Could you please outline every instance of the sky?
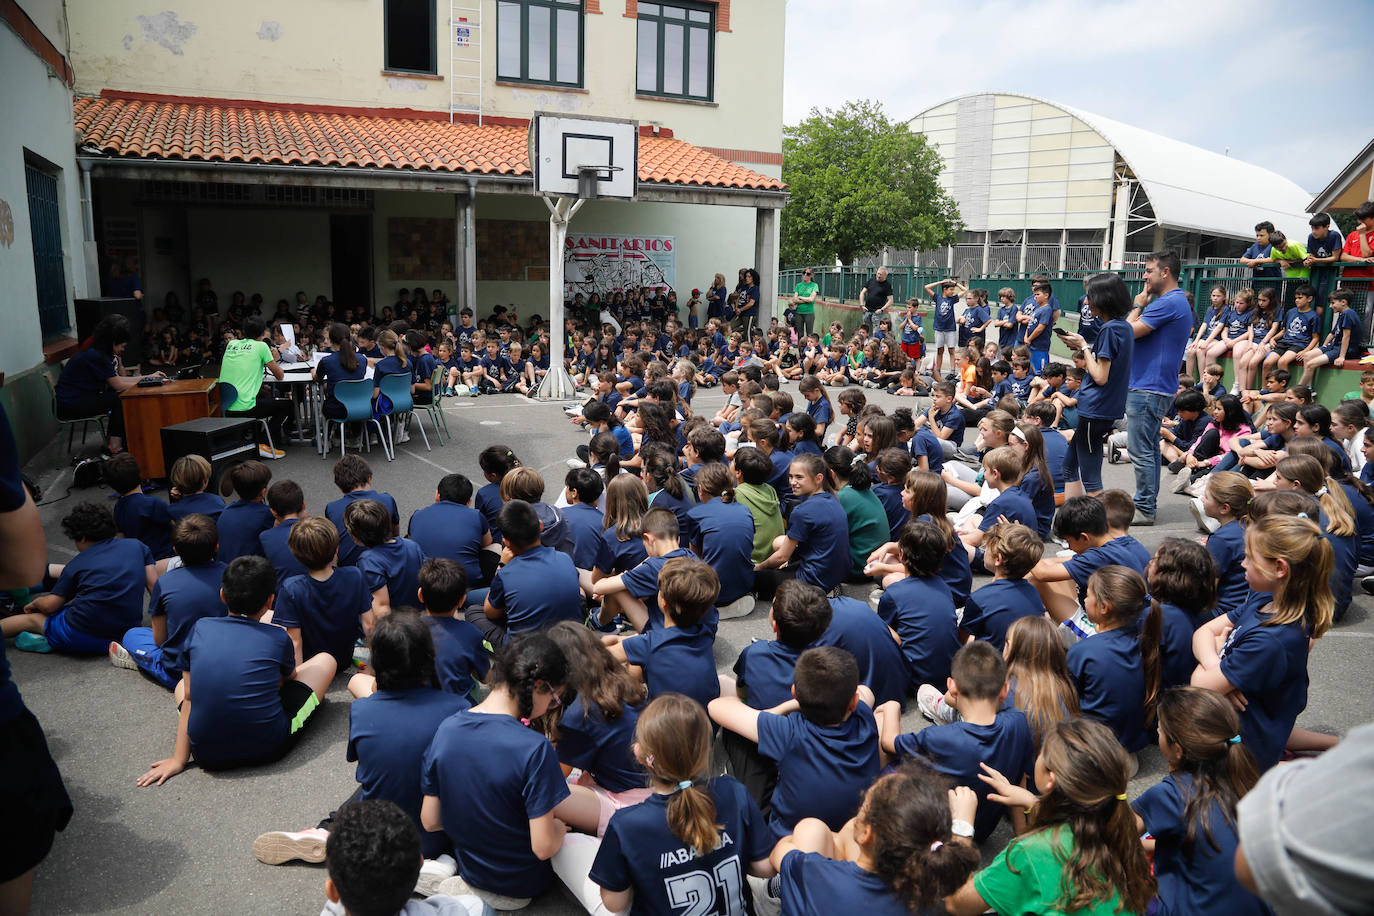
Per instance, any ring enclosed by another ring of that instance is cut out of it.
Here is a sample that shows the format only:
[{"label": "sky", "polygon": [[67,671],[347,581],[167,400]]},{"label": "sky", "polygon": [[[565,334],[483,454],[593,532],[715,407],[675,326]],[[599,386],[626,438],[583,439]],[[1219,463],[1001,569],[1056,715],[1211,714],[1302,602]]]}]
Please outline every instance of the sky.
[{"label": "sky", "polygon": [[[940,3],[916,0],[787,0],[784,124],[796,124],[814,108],[835,108],[852,99],[879,100],[890,118],[908,119],[939,102],[974,91],[1010,91],[1041,97],[1169,136],[1273,170],[1316,194],[1374,137],[1374,99],[1368,89],[1369,38],[1374,35],[1374,0],[1346,0],[1269,6],[1225,0],[1022,0],[964,0]],[[1326,13],[1320,20],[1307,15],[1308,9]]]}]

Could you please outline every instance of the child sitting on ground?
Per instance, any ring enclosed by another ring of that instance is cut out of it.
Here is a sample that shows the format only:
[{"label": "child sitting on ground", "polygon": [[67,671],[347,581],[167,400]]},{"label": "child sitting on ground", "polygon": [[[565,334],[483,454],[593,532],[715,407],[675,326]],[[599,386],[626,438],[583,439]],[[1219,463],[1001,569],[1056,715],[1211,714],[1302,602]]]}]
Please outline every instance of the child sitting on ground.
[{"label": "child sitting on ground", "polygon": [[872,711],[873,695],[868,688],[859,684],[858,666],[851,654],[839,648],[827,646],[809,649],[800,655],[794,673],[793,694],[796,700],[770,711],[754,710],[738,698],[734,681],[724,676],[720,681],[722,696],[709,704],[710,717],[721,726],[757,743],[759,754],[778,763],[779,779],[771,800],[770,824],[781,834],[791,833],[801,818],[817,817],[833,830],[838,830],[857,812],[865,789],[879,773],[880,764],[876,725]]},{"label": "child sitting on ground", "polygon": [[[956,785],[970,787],[979,798],[974,824],[974,841],[980,844],[986,841],[1003,817],[1003,807],[987,799],[988,788],[979,778],[981,765],[993,766],[1011,782],[1023,786],[1033,776],[1036,749],[1025,713],[1004,703],[1008,690],[1005,664],[998,649],[976,640],[961,648],[954,658],[945,687],[947,702],[958,714],[960,720],[945,724],[938,724],[912,733],[900,734],[900,706],[892,701],[875,710],[882,750],[901,759],[923,757],[938,771],[952,778]],[[1018,834],[1024,830],[1024,815],[1014,810],[1010,813]],[[924,683],[920,692],[937,691],[941,688]]]},{"label": "child sitting on ground", "polygon": [[115,666],[141,670],[167,689],[174,689],[184,668],[185,645],[196,622],[202,618],[225,616],[227,610],[220,598],[221,579],[227,565],[216,560],[217,536],[215,522],[208,516],[196,514],[184,517],[173,527],[172,544],[182,564],[159,577],[152,590],[148,611],[152,627],[133,627],[119,641],[109,643],[110,660]]},{"label": "child sitting on ground", "polygon": [[388,508],[393,522],[393,534],[399,533],[399,513],[395,500],[390,494],[372,490],[372,471],[367,462],[359,455],[344,455],[335,464],[333,470],[333,481],[343,496],[326,505],[325,516],[335,527],[338,537],[338,566],[343,567],[355,566],[363,548],[348,535],[344,518],[346,509],[351,502],[361,499],[376,500]]},{"label": "child sitting on ground", "polygon": [[117,537],[117,528],[110,510],[93,502],[79,503],[61,522],[63,533],[74,542],[78,555],[65,565],[49,564],[48,576],[57,579],[50,592],[32,599],[20,613],[0,619],[0,632],[4,639],[14,638],[17,650],[44,653],[55,651],[74,654],[97,655],[109,653],[110,642],[121,640],[126,632],[142,622],[144,590],[152,591],[157,577],[152,554],[142,542]]},{"label": "child sitting on ground", "polygon": [[533,506],[521,499],[512,499],[501,507],[497,526],[504,532],[506,543],[500,568],[493,577],[490,589],[471,592],[465,618],[481,631],[488,644],[495,648],[504,644],[510,636],[543,628],[560,619],[582,620],[582,601],[577,571],[571,558],[542,543],[540,521]]},{"label": "child sitting on ground", "polygon": [[338,534],[328,520],[316,515],[299,520],[292,528],[288,541],[290,552],[308,569],[308,575],[290,577],[278,591],[272,622],[285,628],[295,648],[298,663],[319,653],[329,654],[334,660],[339,671],[350,667],[356,639],[371,631],[373,623],[372,600],[361,571],[353,567],[338,567],[336,562],[339,546]]},{"label": "child sitting on ground", "polygon": [[101,470],[105,483],[119,496],[112,509],[117,526],[125,538],[142,541],[149,549],[156,561],[164,561],[173,555],[171,540],[172,519],[167,503],[142,492],[142,474],[137,460],[129,452],[122,452],[102,463]]},{"label": "child sitting on ground", "polygon": [[241,556],[261,555],[260,534],[273,526],[274,518],[271,511],[264,503],[265,494],[272,476],[269,468],[260,461],[250,460],[236,465],[227,470],[221,479],[221,495],[226,497],[232,492],[239,498],[226,506],[216,521],[219,538],[218,560],[227,563]]},{"label": "child sitting on ground", "polygon": [[954,601],[949,588],[940,576],[940,568],[948,543],[940,528],[931,521],[916,521],[908,524],[898,541],[899,557],[904,567],[905,577],[887,582],[876,608],[879,617],[891,628],[906,661],[912,684],[939,683],[948,678],[951,660],[959,648],[958,629]]},{"label": "child sitting on ground", "polygon": [[289,537],[292,526],[304,516],[306,510],[303,492],[296,482],[288,480],[274,482],[267,490],[267,505],[275,520],[275,525],[259,534],[261,553],[272,563],[277,575],[279,588],[287,578],[309,572],[292,554],[289,547]]},{"label": "child sitting on ground", "polygon": [[173,463],[169,476],[170,487],[169,494],[172,501],[169,506],[169,512],[174,522],[194,513],[206,514],[217,521],[226,504],[218,494],[205,492],[211,479],[212,467],[209,461],[202,456],[193,454],[180,457]]},{"label": "child sitting on ground", "polygon": [[1005,644],[1007,630],[1018,618],[1044,614],[1044,607],[1036,588],[1024,578],[1039,563],[1044,551],[1044,544],[1036,533],[1025,525],[1014,523],[999,523],[989,528],[984,543],[985,563],[994,574],[994,580],[971,594],[966,604],[960,626],[963,633],[972,638],[988,642],[1000,652]]},{"label": "child sitting on ground", "polygon": [[435,667],[441,689],[460,696],[469,697],[477,682],[485,682],[490,666],[490,649],[484,644],[480,630],[455,613],[464,606],[467,590],[463,566],[448,558],[431,558],[420,568],[418,598],[425,611],[423,620],[429,627],[434,643]]},{"label": "child sitting on ground", "polygon": [[262,620],[272,605],[276,579],[270,563],[260,556],[236,558],[223,573],[221,596],[229,615],[197,621],[186,644],[184,670],[174,695],[180,714],[173,756],[157,762],[136,781],[139,786],[161,785],[184,769],[193,755],[204,770],[263,764],[282,758],[294,745],[302,729],[322,701],[336,670],[335,660],[323,652],[298,665],[288,633]]},{"label": "child sitting on ground", "polygon": [[1036,531],[1038,523],[1036,512],[1031,500],[1016,486],[1021,478],[1022,461],[1016,450],[1007,445],[989,450],[983,457],[984,483],[998,493],[984,508],[982,515],[969,515],[959,535],[969,555],[972,568],[980,571],[986,568],[980,549],[987,532],[992,526],[1003,521],[1020,523]]},{"label": "child sitting on ground", "polygon": [[461,564],[468,584],[474,587],[485,587],[496,569],[499,553],[487,549],[494,541],[486,520],[480,512],[469,505],[473,492],[472,483],[463,474],[447,474],[439,481],[432,504],[415,511],[410,518],[406,536],[419,544],[426,557],[451,559]]},{"label": "child sitting on ground", "polygon": [[1088,580],[1094,571],[1106,565],[1122,565],[1142,573],[1150,559],[1149,551],[1130,535],[1113,537],[1109,529],[1107,510],[1101,501],[1091,496],[1075,496],[1066,500],[1056,513],[1053,526],[1055,536],[1065,542],[1074,555],[1070,558],[1042,557],[1031,572],[1030,579],[1039,592],[1047,612],[1056,623],[1067,624],[1066,632],[1068,641],[1088,635],[1093,631],[1081,612]]},{"label": "child sitting on ground", "polygon": [[364,549],[357,562],[357,568],[363,575],[366,586],[372,597],[372,614],[374,622],[398,607],[418,608],[418,574],[425,557],[417,542],[393,536],[391,520],[385,506],[374,500],[356,500],[349,505],[345,515],[345,523],[351,538]]},{"label": "child sitting on ground", "polygon": [[699,560],[679,557],[665,561],[657,576],[657,602],[662,618],[661,624],[638,635],[627,637],[609,635],[602,638],[617,661],[631,665],[631,672],[643,678],[650,698],[669,692],[681,693],[705,705],[719,696],[720,683],[717,677],[713,653],[714,633],[702,624],[706,614],[713,609],[719,590],[719,580],[711,567]]},{"label": "child sitting on ground", "polygon": [[[592,594],[603,598],[598,622],[603,626],[609,624],[617,614],[624,616],[636,630],[641,632],[650,627],[662,627],[664,622],[657,598],[659,573],[667,561],[674,558],[693,558],[692,551],[679,545],[679,532],[676,515],[668,508],[650,509],[644,516],[641,527],[641,536],[647,555],[640,564],[622,574],[599,579],[592,585]],[[713,606],[705,622],[713,637],[719,620]]]}]

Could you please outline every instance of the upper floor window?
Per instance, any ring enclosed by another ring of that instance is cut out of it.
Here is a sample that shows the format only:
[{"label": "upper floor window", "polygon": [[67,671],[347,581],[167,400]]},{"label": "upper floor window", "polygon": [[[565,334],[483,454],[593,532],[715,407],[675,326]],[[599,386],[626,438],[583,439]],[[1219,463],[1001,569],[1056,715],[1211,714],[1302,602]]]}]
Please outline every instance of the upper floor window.
[{"label": "upper floor window", "polygon": [[384,69],[431,74],[437,73],[436,31],[436,17],[435,0],[384,0]]},{"label": "upper floor window", "polygon": [[682,2],[664,3],[639,2],[637,8],[637,91],[642,94],[710,101],[713,97],[715,5]]},{"label": "upper floor window", "polygon": [[583,0],[500,0],[497,4],[497,79],[580,87],[583,83]]}]

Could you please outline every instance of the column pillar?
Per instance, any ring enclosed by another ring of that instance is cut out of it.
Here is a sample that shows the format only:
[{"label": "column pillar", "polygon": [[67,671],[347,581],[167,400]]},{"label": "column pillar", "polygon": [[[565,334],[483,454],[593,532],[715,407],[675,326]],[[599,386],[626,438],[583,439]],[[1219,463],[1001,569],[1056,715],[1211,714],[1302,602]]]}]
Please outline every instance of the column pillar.
[{"label": "column pillar", "polygon": [[478,315],[476,288],[475,206],[476,180],[468,180],[466,193],[455,193],[455,247],[456,293],[458,310],[471,309],[474,316]]},{"label": "column pillar", "polygon": [[754,263],[759,274],[760,301],[756,321],[766,328],[768,323],[767,319],[778,314],[777,289],[778,258],[777,237],[777,209],[756,207],[756,226],[754,252]]}]

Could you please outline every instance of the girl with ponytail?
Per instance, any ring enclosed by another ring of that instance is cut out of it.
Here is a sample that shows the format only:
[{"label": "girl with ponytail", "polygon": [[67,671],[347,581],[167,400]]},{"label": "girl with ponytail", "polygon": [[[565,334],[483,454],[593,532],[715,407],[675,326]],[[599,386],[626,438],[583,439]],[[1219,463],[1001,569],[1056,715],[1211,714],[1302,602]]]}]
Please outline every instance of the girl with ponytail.
[{"label": "girl with ponytail", "polygon": [[327,418],[338,419],[346,416],[346,409],[333,395],[338,381],[363,379],[366,369],[366,358],[360,358],[356,351],[351,333],[347,325],[336,322],[329,326],[328,335],[331,351],[322,357],[312,373],[313,377],[324,384],[325,399],[322,410]]},{"label": "girl with ponytail", "polygon": [[877,780],[866,793],[857,815],[838,833],[831,832],[824,822],[810,817],[799,821],[792,835],[782,839],[774,849],[770,860],[778,872],[783,912],[807,916],[850,912],[883,916],[932,911],[940,900],[961,888],[980,864],[978,851],[967,837],[952,832],[958,820],[970,823],[978,800],[968,786],[946,791],[938,775],[914,762]]},{"label": "girl with ponytail", "polygon": [[[1002,774],[984,764],[981,779],[992,788],[987,798],[1008,806],[1029,809],[1029,831],[1011,842],[993,861],[944,902],[952,916],[977,916],[990,909],[1003,916],[1031,913],[1145,914],[1157,886],[1139,839],[1135,815],[1127,802],[1130,759],[1107,726],[1083,717],[1053,724],[1047,731],[1035,767],[1035,782],[1040,795],[1010,783]],[[1047,876],[1063,876],[1058,880],[1039,880]]]},{"label": "girl with ponytail", "polygon": [[570,826],[586,832],[596,831],[601,804],[590,788],[567,785],[554,748],[541,729],[541,718],[561,705],[561,694],[568,680],[568,660],[548,635],[530,633],[513,637],[493,659],[490,675],[491,692],[481,703],[442,721],[421,763],[421,822],[426,830],[444,830],[452,840],[459,870],[472,891],[499,909],[520,908],[547,889],[553,874],[549,861],[559,849]]},{"label": "girl with ponytail", "polygon": [[846,446],[835,446],[825,452],[824,459],[837,490],[835,495],[845,512],[848,525],[851,565],[849,578],[863,577],[868,557],[889,541],[890,528],[884,506],[873,490],[873,480],[866,462]]},{"label": "girl with ponytail", "polygon": [[1273,911],[1236,881],[1233,864],[1237,842],[1237,803],[1259,780],[1254,758],[1240,736],[1239,715],[1221,694],[1194,687],[1175,687],[1162,693],[1158,702],[1159,746],[1169,767],[1169,775],[1132,802],[1138,827],[1153,837],[1154,864],[1161,914],[1225,913],[1241,916],[1265,916]]},{"label": "girl with ponytail", "polygon": [[1140,574],[1126,566],[1113,565],[1100,568],[1088,579],[1084,609],[1097,632],[1068,648],[1067,666],[1078,691],[1081,714],[1106,724],[1129,753],[1134,754],[1149,742],[1154,706],[1160,687],[1160,640],[1162,629],[1162,609],[1155,601],[1142,620],[1141,611],[1148,589]]},{"label": "girl with ponytail", "polygon": [[696,525],[688,513],[696,503],[690,489],[680,475],[678,457],[673,449],[658,443],[645,444],[640,453],[642,479],[649,493],[649,508],[666,508],[673,512],[678,521],[680,546],[688,548],[696,538]]},{"label": "girl with ponytail", "polygon": [[[907,474],[902,493],[903,506],[909,511],[913,520],[932,522],[943,534],[949,547],[940,567],[939,576],[950,589],[956,607],[964,607],[971,591],[972,577],[968,552],[964,549],[947,515],[947,489],[940,475],[928,471],[912,470]],[[897,541],[889,541],[871,553],[866,571],[885,585],[906,575],[897,555]]]},{"label": "girl with ponytail", "polygon": [[1308,437],[1307,442],[1297,438],[1289,444],[1289,456],[1277,462],[1273,486],[1280,491],[1298,490],[1316,498],[1321,508],[1317,520],[1333,550],[1333,563],[1330,586],[1334,601],[1334,620],[1340,621],[1350,605],[1354,580],[1359,561],[1359,533],[1354,509],[1345,491],[1328,473],[1330,454],[1317,440]]},{"label": "girl with ponytail", "polygon": [[[590,912],[619,912],[674,913],[690,900],[705,913],[752,913],[752,895],[745,874],[767,879],[776,873],[768,858],[774,839],[759,810],[742,785],[727,776],[711,777],[711,724],[701,704],[680,694],[668,693],[656,697],[638,717],[633,752],[646,771],[652,795],[644,802],[614,813],[586,878],[599,889],[599,901],[588,892],[571,867],[565,874],[562,861],[558,871]],[[590,844],[577,843],[575,851]]]},{"label": "girl with ponytail", "polygon": [[[691,546],[702,559],[716,571],[720,581],[720,590],[716,605],[727,616],[743,616],[751,612],[755,604],[751,597],[755,577],[752,555],[755,526],[752,511],[735,501],[735,476],[725,464],[711,461],[697,471],[696,483],[701,503],[687,511],[695,532]],[[742,602],[738,607],[729,607],[736,602]]]}]

